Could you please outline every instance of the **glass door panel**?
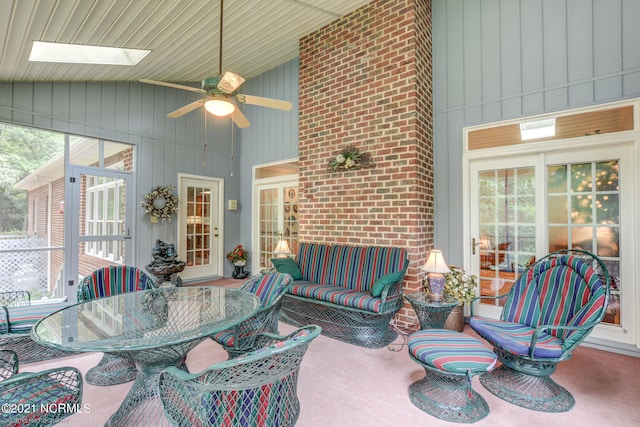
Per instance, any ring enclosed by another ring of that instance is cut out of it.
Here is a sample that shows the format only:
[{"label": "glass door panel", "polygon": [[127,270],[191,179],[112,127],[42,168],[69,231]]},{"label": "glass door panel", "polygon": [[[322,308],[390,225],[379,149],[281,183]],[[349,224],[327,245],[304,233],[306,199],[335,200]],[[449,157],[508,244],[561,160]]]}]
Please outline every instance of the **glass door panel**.
[{"label": "glass door panel", "polygon": [[604,322],[619,325],[621,317],[620,290],[620,232],[621,228],[620,207],[619,160],[614,160],[597,161],[547,165],[547,199],[549,252],[564,248],[581,249],[594,253],[603,260],[611,277],[612,293]]},{"label": "glass door panel", "polygon": [[[517,278],[535,258],[536,229],[535,224],[535,173],[533,167],[485,170],[478,171],[478,201],[477,210],[478,214],[479,236],[477,243],[480,260],[479,281],[481,296],[494,296],[507,293]],[[481,303],[499,305],[501,301],[485,299]]]},{"label": "glass door panel", "polygon": [[271,267],[271,258],[273,258],[273,252],[280,238],[285,240],[293,254],[297,253],[298,243],[298,187],[282,183],[260,186],[258,204],[259,226],[259,244],[260,252],[258,269]]}]

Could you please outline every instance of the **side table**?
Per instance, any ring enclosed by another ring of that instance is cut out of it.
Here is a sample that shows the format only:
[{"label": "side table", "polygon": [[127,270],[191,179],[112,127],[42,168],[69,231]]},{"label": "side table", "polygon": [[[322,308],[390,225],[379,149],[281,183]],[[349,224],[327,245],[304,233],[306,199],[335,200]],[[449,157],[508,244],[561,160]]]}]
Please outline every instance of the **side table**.
[{"label": "side table", "polygon": [[442,329],[448,316],[454,307],[458,305],[458,301],[454,298],[449,296],[444,296],[436,300],[428,292],[416,292],[405,295],[405,297],[411,304],[419,320],[422,329]]}]

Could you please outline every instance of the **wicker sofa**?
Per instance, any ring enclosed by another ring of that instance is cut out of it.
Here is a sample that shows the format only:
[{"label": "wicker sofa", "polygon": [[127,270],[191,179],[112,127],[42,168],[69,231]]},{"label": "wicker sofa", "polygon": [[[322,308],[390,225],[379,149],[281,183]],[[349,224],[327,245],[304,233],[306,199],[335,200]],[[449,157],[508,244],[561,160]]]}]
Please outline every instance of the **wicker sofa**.
[{"label": "wicker sofa", "polygon": [[273,259],[278,271],[290,273],[295,280],[282,299],[281,320],[296,326],[316,324],[321,326],[323,334],[346,342],[369,348],[378,348],[386,346],[398,336],[390,327],[390,321],[403,305],[402,285],[408,264],[407,252],[405,248],[383,247],[335,246],[315,243],[300,243],[295,261],[291,259]]}]

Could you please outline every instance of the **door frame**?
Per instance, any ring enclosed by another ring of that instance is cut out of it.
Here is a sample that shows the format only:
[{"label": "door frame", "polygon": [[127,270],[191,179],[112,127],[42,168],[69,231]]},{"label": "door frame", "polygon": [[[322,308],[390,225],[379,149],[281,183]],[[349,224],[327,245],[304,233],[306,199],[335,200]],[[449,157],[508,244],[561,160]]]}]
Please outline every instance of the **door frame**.
[{"label": "door frame", "polygon": [[217,264],[212,267],[212,270],[203,275],[198,273],[203,268],[191,267],[193,268],[186,267],[180,275],[185,282],[194,281],[199,281],[210,278],[222,277],[224,265],[223,261],[224,253],[224,180],[225,179],[198,175],[179,173],[177,189],[178,189],[179,204],[177,219],[177,249],[180,259],[186,259],[186,246],[183,239],[186,235],[186,217],[187,213],[186,198],[182,193],[183,181],[190,180],[196,180],[205,182],[206,184],[216,188],[217,197],[211,197],[212,206],[215,202],[218,206],[213,206],[212,214],[217,215],[217,232],[211,231],[211,236],[216,237],[217,241],[210,241],[210,248],[216,250],[215,259],[213,255],[209,258]]},{"label": "door frame", "polygon": [[80,215],[71,211],[64,217],[65,231],[64,239],[66,248],[64,263],[65,272],[64,276],[66,284],[64,293],[70,301],[75,302],[77,297],[77,287],[80,280],[79,273],[79,264],[80,258],[79,247],[82,242],[95,241],[124,241],[125,247],[123,265],[133,265],[134,257],[134,237],[136,233],[134,217],[135,209],[135,199],[134,176],[133,172],[74,165],[69,165],[65,178],[65,205],[79,210],[81,208],[80,175],[104,176],[125,180],[125,203],[124,234],[119,234],[95,236],[80,236]]},{"label": "door frame", "polygon": [[[640,253],[640,227],[633,222],[640,212],[640,196],[636,195],[640,188],[640,122],[640,99],[624,102],[601,105],[579,110],[588,111],[602,110],[612,105],[635,105],[633,130],[605,134],[591,135],[567,139],[525,143],[504,147],[468,150],[468,136],[471,131],[483,128],[495,127],[554,116],[548,114],[543,116],[531,117],[465,128],[464,133],[465,150],[462,158],[463,184],[463,210],[466,218],[463,224],[463,254],[464,264],[473,275],[479,273],[479,256],[472,254],[472,239],[478,236],[473,234],[472,222],[473,202],[471,192],[472,178],[472,166],[482,161],[496,164],[507,162],[509,168],[517,167],[521,158],[537,157],[536,182],[545,183],[536,187],[536,198],[545,202],[536,215],[537,236],[536,249],[538,254],[546,254],[548,246],[546,231],[546,165],[558,162],[549,161],[562,154],[571,155],[564,162],[569,164],[584,158],[583,152],[609,151],[613,149],[628,150],[620,161],[626,162],[626,166],[621,166],[621,189],[625,198],[632,197],[620,207],[621,222],[627,241],[621,240],[621,273],[621,284],[627,283],[636,287],[627,290],[622,303],[622,317],[620,326],[606,324],[598,325],[586,340],[588,342],[605,347],[634,352],[640,347],[640,285],[637,285],[640,274],[640,264],[634,261]],[[497,316],[496,310],[481,313],[493,317]],[[476,303],[474,310],[475,315],[480,304]]]}]

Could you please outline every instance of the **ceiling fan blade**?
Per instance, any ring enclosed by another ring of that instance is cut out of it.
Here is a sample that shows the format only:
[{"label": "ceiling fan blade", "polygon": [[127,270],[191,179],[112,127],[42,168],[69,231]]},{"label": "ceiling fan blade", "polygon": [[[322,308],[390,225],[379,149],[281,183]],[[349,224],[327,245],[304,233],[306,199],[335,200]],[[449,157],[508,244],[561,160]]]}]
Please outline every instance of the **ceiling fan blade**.
[{"label": "ceiling fan blade", "polygon": [[168,114],[167,113],[167,117],[172,118],[177,118],[182,116],[204,105],[205,99],[201,99],[186,105]]},{"label": "ceiling fan blade", "polygon": [[165,82],[145,79],[140,79],[139,81],[143,83],[145,83],[163,86],[175,88],[200,93],[207,93],[205,90],[198,88],[183,85]]},{"label": "ceiling fan blade", "polygon": [[235,109],[231,114],[230,116],[234,123],[240,128],[246,128],[250,126],[250,123],[246,117],[240,110],[239,108],[235,108]]},{"label": "ceiling fan blade", "polygon": [[278,100],[250,95],[238,94],[235,98],[240,102],[252,105],[256,105],[271,108],[287,111],[292,110],[292,104],[287,101]]}]

